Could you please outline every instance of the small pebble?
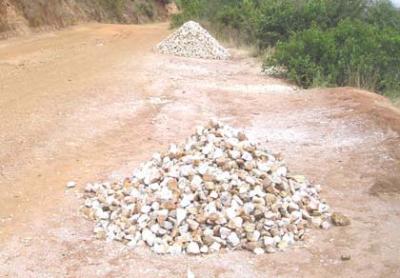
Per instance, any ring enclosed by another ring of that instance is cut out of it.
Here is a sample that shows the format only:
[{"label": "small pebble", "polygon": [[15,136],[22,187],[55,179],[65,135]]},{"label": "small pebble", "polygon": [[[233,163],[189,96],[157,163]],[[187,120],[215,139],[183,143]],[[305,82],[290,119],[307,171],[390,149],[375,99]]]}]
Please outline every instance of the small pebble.
[{"label": "small pebble", "polygon": [[76,186],[76,182],[74,181],[69,181],[66,186],[68,189],[75,188]]}]

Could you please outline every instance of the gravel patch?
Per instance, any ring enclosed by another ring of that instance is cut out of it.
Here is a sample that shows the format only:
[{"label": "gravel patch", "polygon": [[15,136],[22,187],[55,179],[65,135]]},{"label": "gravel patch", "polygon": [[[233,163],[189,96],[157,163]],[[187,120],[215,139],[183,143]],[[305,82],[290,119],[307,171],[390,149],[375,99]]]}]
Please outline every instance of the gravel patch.
[{"label": "gravel patch", "polygon": [[115,183],[100,183],[88,184],[85,190],[86,201],[82,209],[86,216],[97,222],[94,231],[98,238],[103,239],[120,241],[132,247],[146,244],[155,252],[161,254],[178,254],[185,253],[194,255],[218,252],[222,248],[250,250],[256,254],[270,253],[285,249],[296,241],[303,240],[308,227],[318,227],[327,230],[331,225],[329,207],[319,196],[320,186],[311,184],[304,176],[290,174],[281,157],[250,141],[244,133],[215,121],[211,121],[207,126],[197,128],[196,133],[186,140],[184,145],[171,145],[167,152],[154,154],[151,160],[141,165],[132,176]]},{"label": "gravel patch", "polygon": [[214,38],[199,24],[193,21],[189,21],[182,26],[168,37],[157,45],[157,49],[159,53],[185,57],[209,59],[224,60],[229,58],[230,56],[229,52]]}]

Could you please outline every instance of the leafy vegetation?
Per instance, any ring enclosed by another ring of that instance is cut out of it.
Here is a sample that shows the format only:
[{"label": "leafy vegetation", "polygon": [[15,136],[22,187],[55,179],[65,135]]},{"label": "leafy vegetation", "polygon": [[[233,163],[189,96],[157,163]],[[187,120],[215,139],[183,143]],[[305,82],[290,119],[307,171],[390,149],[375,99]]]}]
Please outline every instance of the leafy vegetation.
[{"label": "leafy vegetation", "polygon": [[178,5],[183,12],[173,18],[172,25],[177,26],[190,19],[208,21],[218,30],[224,30],[244,42],[254,45],[261,51],[272,47],[276,50],[265,59],[264,67],[277,66],[286,69],[284,76],[304,87],[319,86],[357,86],[396,97],[400,97],[400,10],[395,8],[389,0],[227,0],[215,1],[211,0],[178,0]]},{"label": "leafy vegetation", "polygon": [[303,31],[293,34],[288,41],[278,43],[275,54],[264,65],[280,65],[288,69],[286,77],[305,87],[327,85],[350,85],[383,92],[387,90],[395,89],[400,83],[399,69],[400,65],[400,34],[389,28],[382,29],[370,24],[366,24],[358,20],[354,21],[347,19],[339,23],[336,27],[325,30],[315,26]]}]

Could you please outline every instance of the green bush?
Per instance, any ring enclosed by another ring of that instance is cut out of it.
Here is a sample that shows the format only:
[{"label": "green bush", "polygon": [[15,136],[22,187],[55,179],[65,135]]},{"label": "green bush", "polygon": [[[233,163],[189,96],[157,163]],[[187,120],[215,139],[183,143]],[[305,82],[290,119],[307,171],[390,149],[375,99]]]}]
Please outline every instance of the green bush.
[{"label": "green bush", "polygon": [[263,44],[262,46],[274,45],[279,41],[287,40],[292,33],[299,32],[308,29],[313,25],[317,25],[322,29],[330,28],[337,25],[341,21],[349,18],[356,19],[361,19],[364,15],[366,4],[366,0],[269,0],[262,3],[261,10],[262,14],[257,35],[258,41]]},{"label": "green bush", "polygon": [[335,27],[325,30],[315,26],[307,30],[292,35],[288,41],[278,43],[274,55],[265,62],[264,67],[275,66],[282,66],[287,69],[286,77],[304,87],[317,86],[322,84],[343,86],[347,85],[359,87],[377,91],[396,90],[400,83],[399,69],[400,65],[400,34],[391,28],[381,29],[374,25],[357,20],[344,20]]},{"label": "green bush", "polygon": [[210,0],[181,0],[176,2],[183,12],[173,17],[172,22],[173,27],[177,27],[189,20],[206,20],[212,22],[215,28],[228,27],[226,28],[237,30],[241,38],[247,42],[255,43],[262,48],[273,46],[280,40],[287,40],[292,33],[304,30],[310,28],[312,24],[316,24],[321,27],[326,28],[334,26],[341,20],[348,18],[361,18],[364,14],[366,0],[222,0],[218,1]]},{"label": "green bush", "polygon": [[328,69],[332,60],[335,60],[336,56],[335,42],[333,36],[322,31],[320,28],[313,26],[311,29],[295,34],[286,42],[278,42],[275,53],[264,63],[264,67],[275,66],[282,66],[287,69],[286,77],[304,87],[308,87],[316,85],[317,81],[332,84],[332,69]]},{"label": "green bush", "polygon": [[371,24],[378,26],[382,28],[389,27],[400,30],[400,10],[395,8],[394,7],[390,0],[379,0],[373,5],[369,7],[366,13],[365,21]]}]

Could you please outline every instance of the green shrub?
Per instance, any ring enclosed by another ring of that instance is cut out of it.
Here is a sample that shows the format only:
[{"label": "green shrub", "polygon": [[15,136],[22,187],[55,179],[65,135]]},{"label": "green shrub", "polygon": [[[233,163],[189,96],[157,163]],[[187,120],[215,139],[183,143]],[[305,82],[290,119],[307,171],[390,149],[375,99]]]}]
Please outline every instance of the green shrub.
[{"label": "green shrub", "polygon": [[366,12],[365,21],[371,24],[378,26],[382,28],[390,27],[395,29],[400,30],[400,10],[394,7],[390,0],[378,0],[375,4],[370,6]]},{"label": "green shrub", "polygon": [[213,23],[214,27],[218,28],[225,27],[239,31],[235,35],[239,33],[241,38],[247,42],[257,43],[262,49],[275,44],[280,40],[284,40],[288,39],[291,33],[307,29],[314,23],[321,27],[326,28],[334,26],[341,20],[347,18],[361,18],[365,9],[366,0],[222,0],[218,1],[210,0],[179,0],[178,5],[183,12],[173,17],[172,22],[173,27],[177,27],[188,20],[207,20]]},{"label": "green shrub", "polygon": [[377,91],[396,90],[400,82],[399,70],[400,66],[400,34],[395,30],[390,28],[382,29],[359,20],[346,20],[341,22],[335,27],[325,30],[315,26],[307,30],[292,35],[288,41],[279,43],[273,56],[266,61],[263,67],[276,66],[284,66],[287,70],[286,77],[304,87],[314,86],[323,84],[344,86],[349,85]]},{"label": "green shrub", "polygon": [[265,62],[264,67],[275,66],[282,66],[287,69],[286,77],[304,87],[309,87],[316,84],[315,77],[318,77],[319,81],[331,84],[333,79],[331,71],[326,67],[330,66],[330,62],[336,58],[336,52],[334,38],[329,34],[324,32],[319,28],[314,26],[310,29],[293,35],[288,42],[278,42],[275,53]]}]

